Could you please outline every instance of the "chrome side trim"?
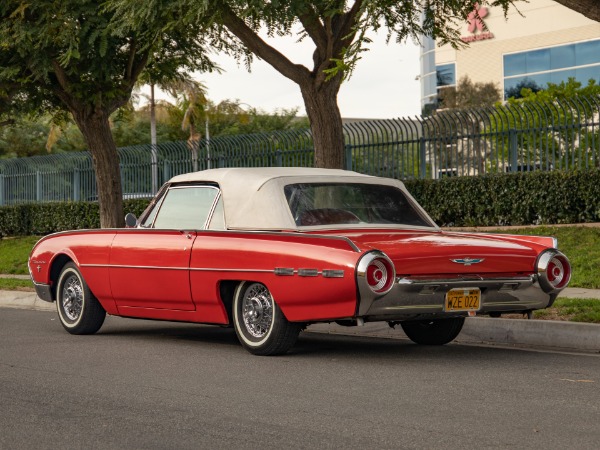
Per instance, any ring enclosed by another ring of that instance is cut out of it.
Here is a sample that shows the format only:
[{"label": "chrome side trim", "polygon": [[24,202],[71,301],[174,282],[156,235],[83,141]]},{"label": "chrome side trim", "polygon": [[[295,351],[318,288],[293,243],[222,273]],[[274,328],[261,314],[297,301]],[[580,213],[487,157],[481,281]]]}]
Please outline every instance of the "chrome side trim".
[{"label": "chrome side trim", "polygon": [[298,269],[298,275],[302,277],[316,277],[321,273],[317,270],[319,269],[313,269],[302,268]]},{"label": "chrome side trim", "polygon": [[123,265],[101,264],[82,264],[79,266],[84,267],[107,268],[135,269],[161,270],[175,270],[179,271],[184,270],[189,270],[189,267],[180,267],[158,266],[153,266]]},{"label": "chrome side trim", "polygon": [[179,267],[157,266],[148,266],[126,265],[93,264],[81,264],[81,267],[111,268],[132,269],[157,270],[192,271],[204,271],[227,272],[240,272],[263,273],[273,273],[273,270],[265,269],[234,269],[218,268],[201,268]]},{"label": "chrome side trim", "polygon": [[298,275],[304,277],[316,277],[320,275],[326,278],[343,278],[345,274],[344,270],[326,269],[320,271],[317,269],[300,269],[296,270],[292,268],[256,269],[226,268],[205,267],[203,268],[179,267],[157,266],[125,265],[93,264],[81,264],[81,267],[108,268],[132,269],[155,270],[168,270],[179,271],[202,272],[219,272],[264,273],[274,274],[280,276],[289,276]]},{"label": "chrome side trim", "polygon": [[273,273],[275,270],[263,269],[238,269],[232,268],[234,269],[218,268],[189,268],[190,271],[214,272],[233,272],[256,273]]},{"label": "chrome side trim", "polygon": [[322,276],[326,278],[343,278],[345,274],[344,270],[326,269],[325,268],[322,272]]}]

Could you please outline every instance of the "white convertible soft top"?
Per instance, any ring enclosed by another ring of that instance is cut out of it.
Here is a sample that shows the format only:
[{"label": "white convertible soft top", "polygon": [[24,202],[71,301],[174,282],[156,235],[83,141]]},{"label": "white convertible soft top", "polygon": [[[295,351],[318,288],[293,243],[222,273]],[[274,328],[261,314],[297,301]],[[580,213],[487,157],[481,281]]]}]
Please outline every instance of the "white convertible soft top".
[{"label": "white convertible soft top", "polygon": [[[169,183],[183,183],[206,182],[218,184],[222,193],[226,227],[233,230],[294,230],[299,228],[296,224],[288,206],[283,187],[290,184],[318,182],[339,183],[354,183],[388,185],[397,187],[412,199],[402,182],[392,179],[376,177],[338,169],[267,167],[265,168],[232,168],[212,169],[180,175],[172,178]],[[313,226],[300,228],[321,229],[332,228],[330,226]],[[415,201],[415,207],[428,217]]]}]

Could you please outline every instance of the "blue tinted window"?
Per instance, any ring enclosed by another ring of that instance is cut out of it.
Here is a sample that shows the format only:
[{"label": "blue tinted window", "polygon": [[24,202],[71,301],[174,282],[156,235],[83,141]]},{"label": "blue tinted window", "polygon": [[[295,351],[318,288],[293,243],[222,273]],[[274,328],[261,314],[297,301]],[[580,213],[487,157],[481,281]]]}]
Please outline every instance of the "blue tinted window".
[{"label": "blue tinted window", "polygon": [[505,98],[514,96],[518,97],[522,88],[529,88],[535,91],[546,88],[547,84],[550,80],[550,74],[539,74],[537,75],[531,75],[506,79],[504,83],[505,94]]},{"label": "blue tinted window", "polygon": [[576,65],[585,65],[589,64],[600,63],[600,39],[595,41],[585,42],[576,45]]},{"label": "blue tinted window", "polygon": [[545,71],[550,69],[550,49],[543,49],[541,50],[532,51],[527,53],[526,66],[526,73],[529,73]]},{"label": "blue tinted window", "polygon": [[550,49],[551,69],[558,69],[572,67],[576,65],[575,60],[575,45],[567,45],[565,46],[555,47]]},{"label": "blue tinted window", "polygon": [[446,64],[444,65],[440,65],[436,67],[437,77],[437,86],[448,86],[456,84],[455,73],[455,64]]},{"label": "blue tinted window", "polygon": [[[524,85],[529,87],[533,82],[539,88],[546,88],[548,82],[556,84],[567,82],[569,78],[574,78],[585,86],[590,79],[594,79],[600,83],[600,40],[565,45],[544,49],[523,52],[504,56],[504,76],[505,96],[513,95],[515,91]],[[592,67],[580,67],[590,65]]]},{"label": "blue tinted window", "polygon": [[518,75],[526,72],[526,53],[517,53],[519,54],[504,55],[504,75],[507,76]]},{"label": "blue tinted window", "polygon": [[553,72],[550,73],[550,79],[549,81],[554,84],[559,84],[562,82],[567,82],[569,78],[574,78],[576,77],[576,73],[575,69],[567,69],[569,70],[564,70]]},{"label": "blue tinted window", "polygon": [[576,79],[581,82],[583,86],[587,86],[589,79],[595,79],[597,83],[600,83],[600,65],[596,65],[598,66],[593,66],[584,68],[580,68],[575,70],[576,74]]}]

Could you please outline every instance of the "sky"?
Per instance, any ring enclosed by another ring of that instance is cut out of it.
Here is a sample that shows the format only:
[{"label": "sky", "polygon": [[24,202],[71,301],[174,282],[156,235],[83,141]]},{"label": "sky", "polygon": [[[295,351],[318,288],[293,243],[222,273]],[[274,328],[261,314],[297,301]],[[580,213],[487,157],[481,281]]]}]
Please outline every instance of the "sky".
[{"label": "sky", "polygon": [[[420,114],[419,53],[419,47],[411,42],[404,44],[397,44],[393,40],[387,45],[385,41],[385,33],[369,36],[373,41],[369,46],[369,51],[363,53],[351,78],[343,83],[338,96],[338,102],[343,118],[368,118],[383,119],[413,116]],[[213,58],[224,71],[220,74],[200,73],[195,77],[206,85],[209,99],[217,103],[226,99],[239,101],[242,105],[246,104],[269,113],[281,108],[298,108],[298,115],[306,115],[300,91],[296,84],[282,75],[264,61],[255,59],[249,73],[244,64],[226,55],[218,54]],[[293,37],[278,37],[268,40],[271,44],[295,63],[300,63],[312,69],[312,42],[308,39],[299,43]]]}]

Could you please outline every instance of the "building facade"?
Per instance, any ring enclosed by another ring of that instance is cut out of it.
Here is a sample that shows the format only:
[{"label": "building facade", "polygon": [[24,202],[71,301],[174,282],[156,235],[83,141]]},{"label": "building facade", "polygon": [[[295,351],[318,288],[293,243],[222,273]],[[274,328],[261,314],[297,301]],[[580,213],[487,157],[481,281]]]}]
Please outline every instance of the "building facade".
[{"label": "building facade", "polygon": [[501,8],[479,7],[467,17],[461,30],[462,40],[470,45],[455,51],[450,45],[438,46],[430,37],[423,40],[421,52],[421,101],[423,110],[435,107],[439,90],[454,85],[466,75],[474,82],[495,82],[507,99],[524,86],[545,88],[548,82],[557,84],[572,77],[586,85],[589,79],[594,79],[600,84],[600,24],[551,0],[529,0],[529,3],[517,3],[518,10],[511,8],[506,19]]}]

